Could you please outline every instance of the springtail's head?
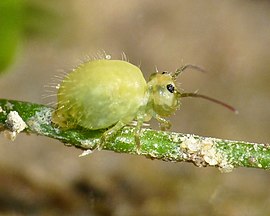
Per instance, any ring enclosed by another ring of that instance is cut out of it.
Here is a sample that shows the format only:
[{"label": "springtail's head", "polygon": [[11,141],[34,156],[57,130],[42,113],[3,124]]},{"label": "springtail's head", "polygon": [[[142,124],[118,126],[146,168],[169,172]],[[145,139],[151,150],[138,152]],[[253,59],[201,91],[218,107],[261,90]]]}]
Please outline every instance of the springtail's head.
[{"label": "springtail's head", "polygon": [[180,95],[175,83],[175,81],[173,77],[170,73],[166,72],[162,72],[164,73],[155,73],[150,76],[150,79],[148,84],[150,92],[150,102],[152,107],[155,112],[161,116],[165,116],[163,117],[169,116],[177,110],[180,106]]},{"label": "springtail's head", "polygon": [[197,66],[188,64],[183,66],[175,71],[174,73],[165,72],[159,73],[155,73],[150,76],[150,79],[148,84],[150,92],[150,102],[153,109],[157,114],[164,117],[169,116],[175,112],[176,110],[180,108],[180,99],[183,97],[197,97],[205,99],[223,106],[236,113],[239,113],[235,108],[223,102],[213,98],[203,95],[195,93],[189,93],[181,92],[177,89],[176,82],[178,76],[185,70],[189,68],[197,70],[205,73],[205,70]]}]

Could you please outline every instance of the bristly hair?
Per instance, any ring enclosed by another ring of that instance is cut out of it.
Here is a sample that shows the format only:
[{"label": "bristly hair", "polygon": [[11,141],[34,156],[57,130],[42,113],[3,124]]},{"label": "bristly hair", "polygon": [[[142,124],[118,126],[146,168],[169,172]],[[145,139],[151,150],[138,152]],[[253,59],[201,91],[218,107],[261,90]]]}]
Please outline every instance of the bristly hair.
[{"label": "bristly hair", "polygon": [[[101,50],[91,55],[84,55],[84,57],[78,60],[78,64],[74,65],[71,66],[70,69],[66,70],[62,69],[57,70],[57,74],[55,75],[51,78],[49,83],[44,85],[44,94],[42,95],[42,99],[47,106],[50,106],[55,107],[57,103],[57,93],[60,86],[60,83],[67,77],[69,73],[75,70],[87,62],[95,60],[110,59],[111,59],[111,55],[107,54],[105,50]],[[127,62],[127,58],[125,54],[121,54],[124,55]]]}]

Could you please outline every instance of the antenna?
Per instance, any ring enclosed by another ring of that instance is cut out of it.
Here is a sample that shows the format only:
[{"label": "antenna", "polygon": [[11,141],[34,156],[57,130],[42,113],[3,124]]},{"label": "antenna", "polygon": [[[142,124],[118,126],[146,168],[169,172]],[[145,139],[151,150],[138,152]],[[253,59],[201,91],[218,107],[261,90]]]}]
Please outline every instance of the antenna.
[{"label": "antenna", "polygon": [[189,69],[193,69],[201,72],[205,72],[207,71],[202,68],[198,66],[190,64],[188,64],[183,66],[179,68],[178,68],[172,76],[174,80],[179,76],[177,75],[179,75],[185,70],[191,68]]},{"label": "antenna", "polygon": [[220,105],[232,111],[236,114],[238,114],[238,110],[236,109],[232,106],[226,103],[216,99],[203,95],[195,93],[180,93],[180,97],[193,97],[202,98],[210,101]]}]

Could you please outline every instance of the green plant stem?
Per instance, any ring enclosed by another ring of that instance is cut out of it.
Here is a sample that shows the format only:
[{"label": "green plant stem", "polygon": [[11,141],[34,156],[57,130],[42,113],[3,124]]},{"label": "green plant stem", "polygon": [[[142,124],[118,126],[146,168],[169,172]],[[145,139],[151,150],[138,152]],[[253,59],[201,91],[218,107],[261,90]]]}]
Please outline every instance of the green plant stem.
[{"label": "green plant stem", "polygon": [[[141,148],[138,154],[134,140],[134,127],[126,126],[113,137],[109,138],[103,146],[103,150],[109,150],[121,153],[137,154],[145,156],[152,159],[157,159],[174,162],[191,162],[200,167],[211,166],[217,167],[223,172],[228,172],[237,167],[249,167],[266,169],[270,169],[270,146],[266,144],[261,144],[204,137],[195,135],[170,132],[159,131],[148,129],[142,129],[142,133],[140,138],[141,142]],[[65,130],[58,127],[51,122],[51,114],[54,109],[43,105],[4,99],[0,99],[0,129],[5,130],[5,133],[15,133],[7,119],[10,113],[16,111],[27,126],[22,132],[33,133],[57,139],[69,146],[73,146],[81,149],[90,151],[94,149],[99,142],[102,134],[104,130],[93,131],[78,127],[79,128]]]}]

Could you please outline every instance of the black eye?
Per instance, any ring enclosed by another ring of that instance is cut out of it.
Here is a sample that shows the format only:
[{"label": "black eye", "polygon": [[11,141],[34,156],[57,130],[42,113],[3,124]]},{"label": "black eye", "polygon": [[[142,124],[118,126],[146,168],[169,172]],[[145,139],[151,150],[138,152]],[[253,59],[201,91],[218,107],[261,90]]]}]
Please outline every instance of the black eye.
[{"label": "black eye", "polygon": [[162,74],[168,74],[168,72],[167,71],[163,71]]},{"label": "black eye", "polygon": [[167,90],[171,93],[174,93],[174,86],[172,84],[168,84],[167,86]]}]

